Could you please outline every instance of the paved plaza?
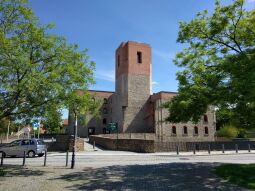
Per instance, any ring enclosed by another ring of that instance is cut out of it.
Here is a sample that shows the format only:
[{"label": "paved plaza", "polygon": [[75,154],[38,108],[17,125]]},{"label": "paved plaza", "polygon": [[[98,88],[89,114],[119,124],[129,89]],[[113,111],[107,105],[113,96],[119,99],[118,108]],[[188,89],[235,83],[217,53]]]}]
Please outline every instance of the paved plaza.
[{"label": "paved plaza", "polygon": [[7,177],[0,177],[0,190],[45,190],[111,190],[204,190],[247,190],[226,182],[212,173],[215,166],[224,163],[241,163],[245,164],[254,163],[255,156],[255,152],[249,153],[245,151],[238,153],[227,151],[224,155],[220,152],[214,152],[210,155],[206,152],[200,152],[195,155],[191,152],[181,153],[177,156],[176,153],[154,153],[148,154],[119,151],[103,151],[97,148],[95,152],[92,147],[89,151],[76,153],[76,164],[75,169],[70,169],[70,165],[71,153],[69,153],[69,162],[68,167],[65,167],[66,157],[66,153],[62,153],[52,152],[47,154],[47,164],[44,168],[43,163],[44,157],[38,158],[30,158],[26,160],[26,166],[21,168],[22,158],[4,158],[4,165],[8,172]]}]

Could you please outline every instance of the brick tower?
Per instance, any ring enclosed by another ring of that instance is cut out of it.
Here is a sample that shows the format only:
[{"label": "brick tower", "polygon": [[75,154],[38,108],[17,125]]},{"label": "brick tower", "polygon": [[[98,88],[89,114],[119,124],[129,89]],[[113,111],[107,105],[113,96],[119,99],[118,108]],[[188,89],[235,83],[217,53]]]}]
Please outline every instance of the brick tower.
[{"label": "brick tower", "polygon": [[146,132],[148,128],[148,121],[146,121],[146,117],[148,108],[148,100],[151,94],[151,47],[147,44],[128,41],[128,42],[120,44],[116,51],[115,60],[116,58],[115,75],[115,91],[113,111],[113,121],[118,122],[119,132]]}]

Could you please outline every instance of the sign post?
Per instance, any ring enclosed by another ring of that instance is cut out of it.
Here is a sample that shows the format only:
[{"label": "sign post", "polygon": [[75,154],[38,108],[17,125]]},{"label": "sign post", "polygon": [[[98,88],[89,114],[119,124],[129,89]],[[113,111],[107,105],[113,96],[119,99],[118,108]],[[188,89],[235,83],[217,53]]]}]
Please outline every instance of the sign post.
[{"label": "sign post", "polygon": [[117,133],[117,138],[116,147],[118,150],[118,123],[117,122],[115,123],[108,123],[106,128],[108,132],[109,130],[110,133],[113,132]]},{"label": "sign post", "polygon": [[34,134],[34,139],[35,137],[35,130],[38,130],[38,140],[39,138],[39,123],[37,122],[35,122],[31,125],[33,126]]},{"label": "sign post", "polygon": [[118,133],[118,123],[115,123],[111,122],[113,123],[108,123],[106,129],[107,130],[110,132],[114,132]]}]

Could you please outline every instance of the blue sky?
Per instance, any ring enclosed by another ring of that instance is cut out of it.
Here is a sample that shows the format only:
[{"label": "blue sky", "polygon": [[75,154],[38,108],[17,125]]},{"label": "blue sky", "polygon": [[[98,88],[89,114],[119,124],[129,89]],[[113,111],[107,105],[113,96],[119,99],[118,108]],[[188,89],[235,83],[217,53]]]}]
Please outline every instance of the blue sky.
[{"label": "blue sky", "polygon": [[[115,65],[114,56],[115,50],[121,42],[131,40],[150,44],[152,48],[152,70],[153,92],[164,91],[178,91],[178,84],[175,73],[180,69],[173,64],[172,60],[177,52],[182,50],[184,46],[176,42],[178,31],[178,23],[181,21],[189,21],[195,16],[197,12],[206,9],[210,12],[214,9],[214,0],[71,0],[30,0],[29,4],[40,19],[42,23],[55,23],[56,27],[51,32],[65,36],[70,43],[77,43],[81,50],[88,48],[88,53],[91,59],[96,62],[96,69],[95,74],[96,84],[89,89],[112,91],[115,89],[114,80],[114,75]],[[255,8],[255,0],[247,0],[246,5],[247,9]],[[225,4],[232,2],[229,0],[221,0]]]}]

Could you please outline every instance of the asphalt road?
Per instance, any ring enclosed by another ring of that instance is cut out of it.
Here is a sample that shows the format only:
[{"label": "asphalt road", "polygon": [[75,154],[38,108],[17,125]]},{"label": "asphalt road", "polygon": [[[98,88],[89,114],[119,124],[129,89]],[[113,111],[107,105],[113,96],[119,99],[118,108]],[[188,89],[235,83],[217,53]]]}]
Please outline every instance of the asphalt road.
[{"label": "asphalt road", "polygon": [[[208,153],[204,152],[200,152],[195,155],[191,153],[181,153],[180,155],[176,155],[176,153],[139,153],[116,151],[97,151],[93,152],[82,152],[76,153],[75,161],[76,167],[100,167],[116,165],[132,165],[141,164],[145,165],[150,164],[175,163],[240,163],[244,164],[255,163],[255,152],[249,153],[243,151],[237,154],[234,152],[226,152],[224,155],[220,152],[215,152],[209,155]],[[46,165],[54,167],[64,167],[66,164],[66,153],[51,152],[47,154]],[[26,165],[31,166],[43,166],[44,162],[44,157],[37,157],[35,158],[26,158]],[[23,162],[23,158],[4,158],[3,165],[21,165]],[[68,157],[68,165],[70,165],[72,154],[73,153],[69,152]]]}]

